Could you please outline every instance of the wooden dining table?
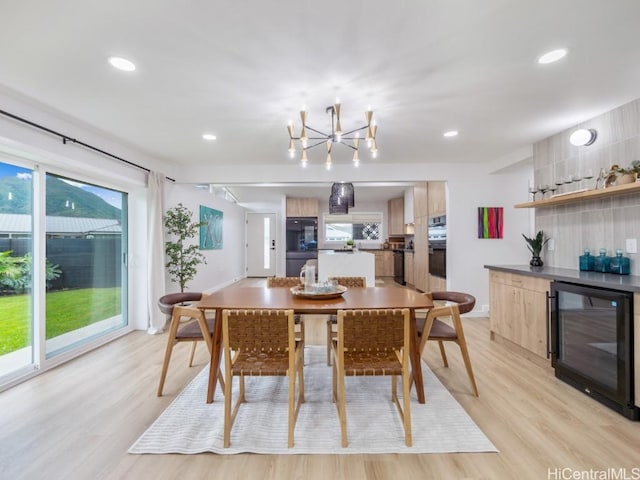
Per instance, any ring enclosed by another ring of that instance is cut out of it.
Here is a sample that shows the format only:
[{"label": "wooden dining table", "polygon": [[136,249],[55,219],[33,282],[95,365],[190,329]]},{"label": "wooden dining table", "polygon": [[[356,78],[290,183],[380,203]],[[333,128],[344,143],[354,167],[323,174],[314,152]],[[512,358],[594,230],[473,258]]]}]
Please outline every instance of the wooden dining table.
[{"label": "wooden dining table", "polygon": [[336,314],[338,310],[363,309],[384,309],[409,308],[411,316],[411,342],[410,356],[417,395],[419,403],[425,403],[425,398],[419,348],[420,343],[415,322],[415,310],[433,308],[433,302],[430,296],[408,289],[396,287],[373,287],[349,289],[337,298],[329,299],[303,298],[296,296],[286,287],[267,288],[263,287],[243,287],[229,286],[206,296],[194,306],[205,312],[215,310],[215,317],[207,398],[207,403],[213,402],[222,349],[222,311],[226,309],[291,309],[297,314]]}]

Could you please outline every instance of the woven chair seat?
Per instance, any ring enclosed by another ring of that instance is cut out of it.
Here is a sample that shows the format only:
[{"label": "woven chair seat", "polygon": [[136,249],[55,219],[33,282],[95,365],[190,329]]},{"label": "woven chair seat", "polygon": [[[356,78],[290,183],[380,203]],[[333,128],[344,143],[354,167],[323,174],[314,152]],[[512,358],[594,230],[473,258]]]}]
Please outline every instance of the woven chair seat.
[{"label": "woven chair seat", "polygon": [[232,367],[232,375],[237,376],[241,375],[250,376],[286,376],[289,365],[288,351],[273,351],[269,352],[240,352]]},{"label": "woven chair seat", "polygon": [[[191,321],[178,329],[175,338],[178,339],[202,339],[202,333],[199,323],[194,321]],[[211,318],[206,320],[209,332],[213,332],[215,319]]]},{"label": "woven chair seat", "polygon": [[391,350],[389,351],[345,351],[344,356],[344,372],[346,376],[371,376],[402,375],[402,367],[395,352]]}]

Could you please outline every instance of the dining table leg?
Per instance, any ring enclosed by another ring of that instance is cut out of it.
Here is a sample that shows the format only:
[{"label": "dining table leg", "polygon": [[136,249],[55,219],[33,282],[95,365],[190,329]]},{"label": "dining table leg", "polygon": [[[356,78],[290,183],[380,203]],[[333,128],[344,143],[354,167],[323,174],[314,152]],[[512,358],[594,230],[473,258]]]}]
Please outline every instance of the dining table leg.
[{"label": "dining table leg", "polygon": [[222,309],[216,309],[211,352],[210,368],[207,393],[207,398],[206,403],[213,403],[220,364],[221,355],[222,347],[221,349],[222,339]]},{"label": "dining table leg", "polygon": [[415,310],[411,309],[410,316],[411,314],[410,328],[411,344],[410,355],[412,366],[412,372],[415,384],[418,402],[422,404],[426,402],[425,397],[422,371],[420,353],[420,341],[417,330],[415,315]]}]

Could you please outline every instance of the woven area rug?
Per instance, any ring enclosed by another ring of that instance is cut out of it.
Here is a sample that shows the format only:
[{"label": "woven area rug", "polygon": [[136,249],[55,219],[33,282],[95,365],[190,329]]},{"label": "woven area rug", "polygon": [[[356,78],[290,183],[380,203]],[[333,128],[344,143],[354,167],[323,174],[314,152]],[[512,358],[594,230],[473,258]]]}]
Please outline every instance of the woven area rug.
[{"label": "woven area rug", "polygon": [[213,404],[206,404],[208,369],[204,369],[181,393],[129,450],[133,454],[163,454],[170,453],[193,454],[207,452],[226,454],[245,453],[278,454],[444,453],[463,452],[498,452],[495,447],[423,362],[423,371],[427,404],[419,404],[413,390],[411,407],[413,446],[408,448],[404,442],[404,430],[396,408],[390,399],[390,377],[352,377],[346,379],[348,432],[349,446],[342,449],[339,422],[336,406],[331,401],[331,368],[326,365],[326,348],[311,346],[305,350],[305,402],[301,407],[295,430],[295,447],[287,449],[287,380],[283,377],[246,378],[247,402],[241,406],[232,431],[230,448],[223,448],[223,396],[218,386]]}]

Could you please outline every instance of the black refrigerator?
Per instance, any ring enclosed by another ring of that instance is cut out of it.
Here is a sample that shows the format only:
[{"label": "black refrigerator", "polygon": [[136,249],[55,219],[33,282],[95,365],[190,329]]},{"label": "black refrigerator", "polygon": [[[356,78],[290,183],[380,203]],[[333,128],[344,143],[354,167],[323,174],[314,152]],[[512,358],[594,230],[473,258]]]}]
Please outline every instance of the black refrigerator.
[{"label": "black refrigerator", "polygon": [[303,265],[310,259],[317,259],[318,235],[318,222],[316,217],[288,217],[286,223],[286,276],[291,277],[299,276]]}]

